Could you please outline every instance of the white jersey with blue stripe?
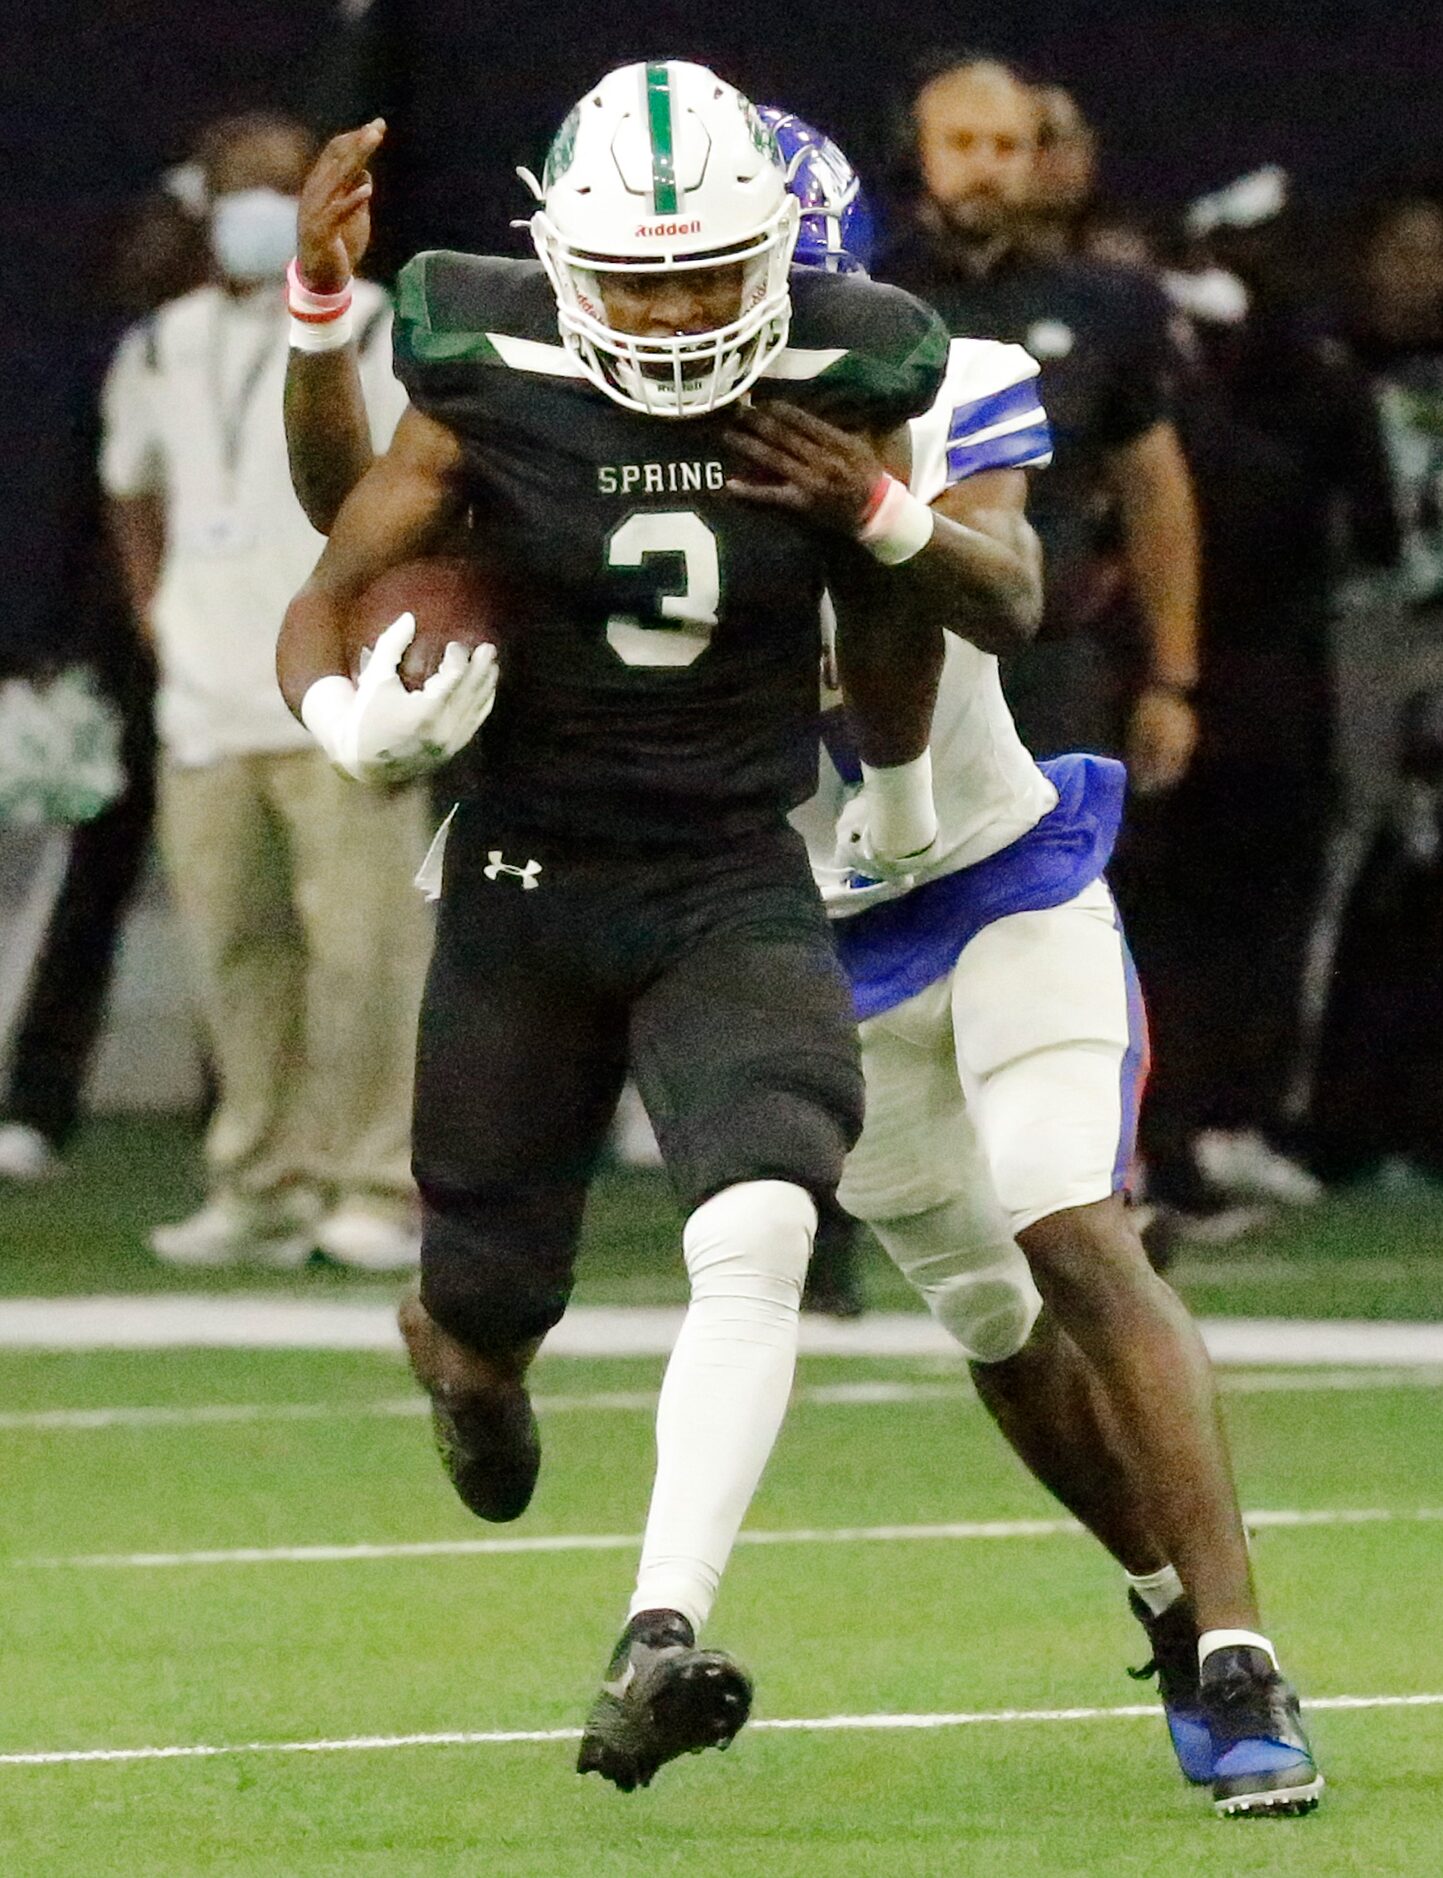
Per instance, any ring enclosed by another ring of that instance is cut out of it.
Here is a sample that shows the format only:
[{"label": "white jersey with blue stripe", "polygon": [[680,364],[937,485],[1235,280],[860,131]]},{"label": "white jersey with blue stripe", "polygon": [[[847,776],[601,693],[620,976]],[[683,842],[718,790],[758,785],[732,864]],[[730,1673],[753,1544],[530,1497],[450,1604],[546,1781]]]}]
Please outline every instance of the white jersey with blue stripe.
[{"label": "white jersey with blue stripe", "polygon": [[1020,345],[954,337],[943,384],[931,409],[909,423],[912,456],[911,489],[929,504],[956,482],[987,470],[1046,467],[1052,456],[1051,433],[1038,391],[1039,365]]},{"label": "white jersey with blue stripe", "polygon": [[[934,790],[941,831],[935,860],[917,877],[919,883],[987,860],[1031,829],[1057,805],[1058,795],[1019,738],[1003,694],[996,657],[949,633],[931,736]],[[988,469],[1042,467],[1050,460],[1051,439],[1037,392],[1038,365],[1020,346],[954,338],[942,390],[930,411],[911,422],[912,491],[928,503],[959,481]],[[854,877],[836,864],[838,816],[861,782],[837,692],[823,694],[823,745],[817,793],[791,817],[806,841],[814,873],[832,916],[841,918],[907,891],[897,882],[878,883],[860,891],[848,884]]]}]

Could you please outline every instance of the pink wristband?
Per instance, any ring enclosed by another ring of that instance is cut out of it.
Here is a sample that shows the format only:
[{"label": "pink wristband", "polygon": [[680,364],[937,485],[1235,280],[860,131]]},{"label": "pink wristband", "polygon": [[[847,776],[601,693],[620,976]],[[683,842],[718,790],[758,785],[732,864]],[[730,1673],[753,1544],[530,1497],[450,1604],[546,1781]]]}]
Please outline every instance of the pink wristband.
[{"label": "pink wristband", "polygon": [[341,318],[351,306],[353,296],[351,283],[335,293],[320,293],[308,287],[299,274],[297,261],[293,257],[286,270],[287,306],[293,318],[310,325],[324,325]]},{"label": "pink wristband", "polygon": [[862,533],[873,521],[885,500],[894,481],[890,474],[884,471],[878,477],[871,490],[858,521],[858,533],[860,538]]}]

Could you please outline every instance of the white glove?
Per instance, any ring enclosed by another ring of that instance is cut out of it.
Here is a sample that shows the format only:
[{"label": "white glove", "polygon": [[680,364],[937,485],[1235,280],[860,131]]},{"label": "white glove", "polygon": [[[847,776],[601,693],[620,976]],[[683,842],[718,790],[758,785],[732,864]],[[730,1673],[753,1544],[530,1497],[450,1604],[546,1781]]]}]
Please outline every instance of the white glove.
[{"label": "white glove", "polygon": [[399,664],[415,633],[415,617],[407,611],[379,635],[357,683],[337,673],[318,679],[308,688],[301,705],[301,719],[334,764],[359,782],[405,782],[448,761],[471,740],[492,709],[497,684],[496,649],[488,644],[469,650],[457,642],[448,644],[437,670],[419,690],[408,691],[399,678]]},{"label": "white glove", "polygon": [[[924,849],[900,862],[878,855],[874,847],[868,822],[868,804],[865,790],[860,790],[847,801],[838,817],[835,865],[845,875],[853,875],[878,884],[899,884],[910,888],[918,873],[935,859],[939,841],[938,836]],[[861,904],[850,897],[849,904]]]}]

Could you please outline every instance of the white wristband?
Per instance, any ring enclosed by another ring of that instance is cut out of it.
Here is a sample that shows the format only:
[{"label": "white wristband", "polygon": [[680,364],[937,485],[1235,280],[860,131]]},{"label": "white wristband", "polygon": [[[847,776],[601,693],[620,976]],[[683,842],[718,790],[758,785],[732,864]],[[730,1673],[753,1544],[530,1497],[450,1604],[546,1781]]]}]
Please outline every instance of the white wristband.
[{"label": "white wristband", "polygon": [[865,796],[868,806],[868,829],[875,856],[885,861],[897,861],[922,853],[937,837],[938,829],[930,749],[926,749],[916,758],[895,766],[877,767],[861,762]]},{"label": "white wristband", "polygon": [[888,475],[885,490],[858,531],[857,540],[882,565],[895,566],[910,560],[927,545],[933,534],[935,517],[930,507],[912,494],[901,481]]},{"label": "white wristband", "polygon": [[340,753],[341,729],[350,716],[357,690],[349,679],[340,674],[328,674],[314,681],[303,696],[300,709],[301,721],[323,750],[341,767],[346,767]]},{"label": "white wristband", "polygon": [[344,348],[354,338],[354,325],[353,310],[348,306],[341,314],[322,323],[315,323],[298,318],[293,313],[289,320],[289,343],[291,348],[306,353],[320,353]]}]

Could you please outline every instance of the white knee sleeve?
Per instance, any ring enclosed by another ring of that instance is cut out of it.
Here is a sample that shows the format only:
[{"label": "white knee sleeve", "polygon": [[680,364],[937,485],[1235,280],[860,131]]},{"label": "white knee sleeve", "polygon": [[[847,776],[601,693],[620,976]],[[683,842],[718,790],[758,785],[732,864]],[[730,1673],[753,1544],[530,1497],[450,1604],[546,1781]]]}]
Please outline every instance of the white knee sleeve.
[{"label": "white knee sleeve", "polygon": [[737,1184],[713,1196],[693,1212],[684,1226],[683,1247],[693,1302],[710,1297],[734,1297],[795,1311],[799,1305],[817,1223],[816,1204],[805,1190],[787,1181],[769,1180]]},{"label": "white knee sleeve", "polygon": [[789,1182],[769,1180],[738,1184],[710,1198],[691,1215],[684,1230],[684,1252],[691,1283],[691,1303],[667,1369],[657,1412],[657,1473],[631,1612],[661,1608],[680,1610],[698,1631],[709,1613],[723,1569],[780,1427],[794,1374],[801,1293],[816,1227],[816,1206],[805,1190]]},{"label": "white knee sleeve", "polygon": [[901,1218],[871,1222],[878,1239],[898,1267],[971,1360],[984,1363],[997,1362],[1016,1354],[1026,1342],[1043,1304],[1024,1255],[1013,1239],[980,1242],[969,1229],[973,1216],[963,1203],[951,1200],[933,1209]]}]

